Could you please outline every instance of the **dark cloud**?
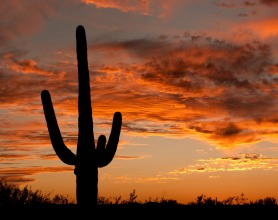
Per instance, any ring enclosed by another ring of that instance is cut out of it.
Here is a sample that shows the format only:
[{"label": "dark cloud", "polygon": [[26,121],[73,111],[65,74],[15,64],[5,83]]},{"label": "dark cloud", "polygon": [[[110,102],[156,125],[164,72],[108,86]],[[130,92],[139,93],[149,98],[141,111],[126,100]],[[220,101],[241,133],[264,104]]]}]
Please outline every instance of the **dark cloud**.
[{"label": "dark cloud", "polygon": [[242,158],[240,157],[224,157],[220,159],[227,160],[240,160]]},{"label": "dark cloud", "polygon": [[[12,1],[6,0],[1,0],[0,17],[1,21],[0,30],[0,40],[1,38],[0,45],[5,46],[13,41],[18,37],[22,38],[31,34],[39,30],[46,21],[46,18],[49,13],[51,9],[48,6],[48,4],[36,2],[29,2],[16,0]],[[32,11],[32,13],[29,12]]]},{"label": "dark cloud", "polygon": [[274,6],[278,5],[278,0],[260,0],[261,3],[269,6]]},{"label": "dark cloud", "polygon": [[0,28],[0,46],[5,47],[13,46],[20,43],[24,42],[25,37],[28,37],[36,33],[41,30],[48,21],[49,17],[54,17],[60,14],[58,11],[58,9],[66,7],[70,7],[79,6],[80,2],[76,0],[60,1],[36,1],[6,0],[1,0],[0,15],[0,21],[1,19]]},{"label": "dark cloud", "polygon": [[212,3],[215,5],[220,8],[226,8],[228,9],[233,8],[231,9],[236,8],[251,7],[256,6],[257,4],[257,2],[248,1],[244,1],[244,2],[240,4],[235,3],[232,1],[234,3],[231,3],[227,1],[224,2],[224,1],[221,3]]},{"label": "dark cloud", "polygon": [[255,6],[257,4],[255,2],[247,1],[245,1],[244,4],[246,6]]},{"label": "dark cloud", "polygon": [[261,159],[259,154],[245,154],[243,155],[245,159],[253,160],[257,160]]},{"label": "dark cloud", "polygon": [[[156,92],[158,97],[166,97],[184,105],[184,115],[193,116],[191,121],[184,117],[181,121],[187,124],[188,129],[194,130],[209,139],[226,144],[254,142],[260,140],[262,134],[266,134],[268,129],[263,126],[264,122],[274,122],[278,116],[277,112],[278,106],[276,101],[277,87],[276,65],[273,61],[270,47],[263,43],[256,41],[243,44],[236,44],[206,36],[198,35],[191,36],[188,32],[184,37],[177,39],[168,37],[162,40],[146,39],[118,43],[112,42],[105,44],[104,42],[99,49],[104,50],[116,48],[120,51],[134,55],[145,61],[135,69],[129,67],[130,71],[139,74],[141,80],[148,89]],[[138,127],[127,123],[125,128],[143,132],[164,132],[172,126],[161,129],[152,126]],[[166,115],[157,115],[153,113],[148,115],[148,119],[155,118],[160,121],[167,121]],[[257,127],[252,127],[259,122],[262,129],[259,131]],[[135,89],[132,94],[136,94]],[[252,121],[252,125],[247,121]],[[180,111],[177,115],[181,116]]]},{"label": "dark cloud", "polygon": [[239,13],[238,15],[241,17],[247,17],[249,15],[246,13]]},{"label": "dark cloud", "polygon": [[269,6],[276,6],[278,5],[278,1],[276,0],[259,0],[259,2],[251,1],[245,1],[242,3],[241,4],[237,3],[232,3],[227,1],[220,3],[212,3],[215,5],[220,8],[226,8],[228,9],[233,8],[231,9],[236,8],[251,7],[256,6],[261,3],[262,4]]},{"label": "dark cloud", "polygon": [[198,132],[206,134],[212,134],[213,132],[214,131],[203,129],[202,127],[194,125],[190,125],[189,127],[188,125],[189,129],[193,129],[197,131]]},{"label": "dark cloud", "polygon": [[30,155],[20,154],[1,154],[0,157],[0,161],[7,160],[12,160],[25,159],[29,159],[30,157]]},{"label": "dark cloud", "polygon": [[58,159],[58,156],[54,153],[52,154],[47,154],[41,155],[41,159],[48,160],[54,160]]},{"label": "dark cloud", "polygon": [[222,8],[233,8],[237,7],[237,5],[233,3],[214,3],[217,7]]},{"label": "dark cloud", "polygon": [[35,181],[37,180],[35,178],[27,177],[20,175],[1,175],[1,179],[5,179],[7,183],[11,184],[20,185],[25,185]]},{"label": "dark cloud", "polygon": [[264,156],[259,154],[253,153],[241,153],[239,157],[224,157],[221,159],[226,160],[244,160],[242,161],[246,160],[251,161],[255,160],[259,161],[262,160],[260,161],[267,160],[274,160],[277,158],[272,158]]},{"label": "dark cloud", "polygon": [[132,55],[141,57],[145,56],[149,57],[150,56],[158,50],[162,50],[160,49],[164,47],[166,41],[164,40],[167,38],[161,38],[160,36],[160,41],[155,40],[151,39],[139,39],[127,40],[110,42],[100,43],[89,46],[89,49],[94,51],[103,50],[101,51],[106,51],[110,53],[116,54],[120,51],[125,50],[129,50],[132,54]]},{"label": "dark cloud", "polygon": [[118,159],[123,159],[128,160],[135,159],[139,159],[142,157],[140,156],[132,156],[120,155],[116,155],[115,158]]},{"label": "dark cloud", "polygon": [[243,130],[239,128],[235,125],[233,124],[229,124],[228,126],[223,129],[218,129],[217,131],[218,135],[226,137],[235,136],[241,133]]}]

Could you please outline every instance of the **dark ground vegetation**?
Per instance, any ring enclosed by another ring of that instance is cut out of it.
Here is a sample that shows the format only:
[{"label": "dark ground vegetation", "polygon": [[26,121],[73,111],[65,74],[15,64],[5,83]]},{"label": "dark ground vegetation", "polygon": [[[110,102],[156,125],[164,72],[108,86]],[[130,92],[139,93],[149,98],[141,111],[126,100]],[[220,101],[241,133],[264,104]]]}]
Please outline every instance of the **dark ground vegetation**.
[{"label": "dark ground vegetation", "polygon": [[98,205],[96,209],[83,209],[77,205],[74,201],[65,196],[59,194],[52,196],[37,190],[35,191],[27,186],[21,188],[15,185],[9,184],[3,179],[0,182],[0,216],[8,216],[12,218],[25,217],[29,219],[40,219],[50,217],[55,219],[59,218],[68,219],[83,219],[82,217],[89,219],[94,219],[98,216],[104,219],[110,217],[125,219],[139,219],[164,218],[168,217],[171,219],[205,219],[203,218],[214,219],[278,219],[278,205],[277,200],[273,197],[268,197],[254,201],[250,201],[242,194],[239,196],[230,197],[222,201],[203,195],[197,196],[196,200],[187,204],[181,204],[172,199],[150,199],[143,202],[137,200],[137,196],[135,190],[131,192],[128,200],[121,200],[121,196],[112,200],[104,197],[98,197]]}]

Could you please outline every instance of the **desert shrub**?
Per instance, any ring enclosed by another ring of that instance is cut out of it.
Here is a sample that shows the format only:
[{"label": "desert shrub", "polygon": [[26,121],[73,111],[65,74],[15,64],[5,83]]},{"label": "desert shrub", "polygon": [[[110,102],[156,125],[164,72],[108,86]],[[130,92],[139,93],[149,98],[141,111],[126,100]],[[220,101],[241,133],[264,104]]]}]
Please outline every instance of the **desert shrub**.
[{"label": "desert shrub", "polygon": [[173,199],[169,199],[161,198],[160,202],[159,203],[166,206],[174,206],[178,205],[178,202],[177,201]]},{"label": "desert shrub", "polygon": [[247,205],[248,203],[247,204],[248,198],[245,197],[244,193],[240,194],[242,195],[237,196],[234,198],[236,205]]},{"label": "desert shrub", "polygon": [[272,197],[266,197],[263,199],[259,199],[254,202],[251,202],[252,205],[262,205],[271,206],[278,205],[276,198]]},{"label": "desert shrub", "polygon": [[136,200],[138,196],[137,197],[136,192],[134,188],[133,190],[129,195],[129,199],[125,200],[124,200],[119,204],[126,204],[124,205],[130,204],[128,205],[133,204],[141,203],[136,201]]},{"label": "desert shrub", "polygon": [[39,190],[32,191],[31,187],[26,186],[22,189],[20,189],[20,187],[16,185],[7,183],[6,179],[2,178],[0,181],[0,207],[14,207],[26,205],[37,206],[35,205],[57,204],[72,204],[75,202],[69,200],[68,197],[62,195],[56,194],[51,200],[51,196],[50,193],[46,194]]},{"label": "desert shrub", "polygon": [[107,198],[103,196],[99,196],[98,199],[98,200],[97,204],[102,205],[109,205],[113,203],[111,201],[110,198]]},{"label": "desert shrub", "polygon": [[217,203],[217,198],[215,199],[210,198],[212,197],[206,197],[208,196],[202,194],[198,196],[197,195],[196,202],[190,202],[189,205],[215,205],[219,203],[218,201]]}]

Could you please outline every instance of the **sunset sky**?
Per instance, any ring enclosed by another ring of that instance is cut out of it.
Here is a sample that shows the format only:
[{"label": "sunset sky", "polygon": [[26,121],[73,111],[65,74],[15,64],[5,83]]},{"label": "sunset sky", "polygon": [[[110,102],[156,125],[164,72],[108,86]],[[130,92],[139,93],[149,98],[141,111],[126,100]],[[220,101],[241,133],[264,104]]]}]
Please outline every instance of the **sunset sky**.
[{"label": "sunset sky", "polygon": [[182,203],[193,201],[201,194],[222,200],[243,193],[250,201],[270,196],[278,199],[278,0],[61,0],[42,1],[34,0],[1,0],[0,7],[0,101],[0,178],[5,177],[8,182],[53,194],[64,194],[75,200],[76,177],[73,172],[74,166],[66,165],[57,157],[50,142],[40,96],[41,90],[48,89],[51,95],[57,119],[65,143],[75,154],[78,134],[78,87],[75,32],[78,25],[83,25],[86,31],[88,50],[88,59],[91,81],[91,93],[95,140],[102,134],[109,137],[113,115],[117,110],[122,113],[123,124],[116,156],[109,165],[99,169],[99,196],[127,199],[134,188],[140,201],[157,198],[174,199]]}]

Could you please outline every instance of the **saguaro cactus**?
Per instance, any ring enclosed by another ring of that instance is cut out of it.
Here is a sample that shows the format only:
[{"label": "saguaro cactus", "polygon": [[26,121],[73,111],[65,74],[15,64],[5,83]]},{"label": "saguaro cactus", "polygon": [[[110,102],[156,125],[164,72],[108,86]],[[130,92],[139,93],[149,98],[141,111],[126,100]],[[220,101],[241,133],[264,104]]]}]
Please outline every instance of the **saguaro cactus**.
[{"label": "saguaro cactus", "polygon": [[112,128],[107,144],[106,143],[106,138],[104,135],[100,135],[97,142],[97,145],[95,146],[93,127],[92,111],[90,93],[90,82],[87,55],[87,47],[85,30],[83,26],[79,25],[76,30],[76,45],[78,68],[79,94],[78,99],[78,113],[79,111],[78,126],[79,130],[77,148],[76,156],[64,143],[59,128],[52,103],[50,93],[46,90],[41,91],[41,97],[46,121],[51,142],[54,149],[59,158],[65,163],[69,165],[75,165],[74,173],[76,174],[76,194],[77,204],[83,207],[92,207],[97,205],[98,191],[98,169],[107,165],[111,162],[115,154],[119,140],[122,122],[122,116],[120,112],[115,112],[113,119]]}]

